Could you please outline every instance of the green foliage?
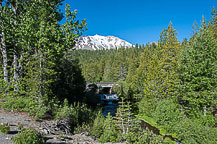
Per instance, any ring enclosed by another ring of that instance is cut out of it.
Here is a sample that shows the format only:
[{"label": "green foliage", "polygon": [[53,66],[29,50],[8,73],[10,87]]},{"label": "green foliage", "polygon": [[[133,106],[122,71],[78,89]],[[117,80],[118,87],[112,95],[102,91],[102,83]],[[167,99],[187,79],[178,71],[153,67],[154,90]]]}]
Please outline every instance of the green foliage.
[{"label": "green foliage", "polygon": [[102,136],[101,134],[99,141],[102,143],[109,142],[116,143],[114,142],[119,142],[121,141],[121,137],[120,133],[117,128],[110,113],[109,113],[105,120],[103,127],[103,131]]},{"label": "green foliage", "polygon": [[83,122],[85,123],[81,123],[83,124],[77,126],[74,131],[74,134],[79,134],[83,133],[87,136],[89,136],[90,135],[92,131],[90,125],[90,124]]},{"label": "green foliage", "polygon": [[[60,5],[62,4],[62,0],[56,0],[44,2],[40,0],[30,1],[7,1],[3,0],[0,4],[0,14],[1,23],[0,32],[6,35],[0,39],[0,45],[7,43],[3,49],[0,49],[2,55],[4,53],[4,63],[0,62],[0,67],[4,69],[4,73],[1,69],[1,77],[0,81],[1,85],[0,91],[4,93],[3,95],[13,96],[17,96],[18,102],[15,102],[13,98],[6,103],[9,103],[4,106],[13,109],[29,111],[35,114],[39,118],[45,118],[48,112],[54,114],[55,108],[56,101],[54,105],[50,102],[54,102],[58,97],[61,100],[65,98],[72,99],[72,101],[79,99],[79,97],[84,88],[82,78],[79,76],[80,72],[76,63],[72,67],[72,62],[65,61],[63,60],[66,53],[75,45],[75,41],[86,29],[86,20],[79,21],[76,19],[77,11],[71,11],[69,5],[67,5],[65,11],[66,22],[60,25],[58,22],[63,18],[63,14],[60,11]],[[68,73],[64,71],[66,65],[69,66]],[[5,72],[10,73],[5,81]],[[73,86],[74,90],[70,91],[69,87]],[[3,83],[3,79],[2,72],[4,75],[4,85]],[[33,102],[27,100],[28,98],[33,100]],[[27,101],[28,101],[32,104],[30,106]],[[75,93],[75,90],[81,89]],[[9,105],[10,102],[12,106]]]},{"label": "green foliage", "polygon": [[67,120],[70,122],[70,125],[73,133],[75,127],[77,127],[83,125],[84,123],[89,124],[87,123],[91,124],[93,121],[95,117],[95,112],[90,108],[88,108],[86,104],[76,103],[70,105],[69,106],[67,98],[66,100],[65,98],[63,106],[60,108],[56,115],[56,119],[60,119]]},{"label": "green foliage", "polygon": [[[63,18],[59,8],[63,0],[41,1],[42,0],[29,1],[9,1],[3,0],[4,5],[0,4],[0,31],[1,35],[0,44],[1,48],[0,51],[0,89],[1,97],[6,101],[0,104],[4,109],[11,110],[26,111],[36,116],[36,119],[49,118],[54,116],[58,119],[65,119],[69,121],[72,128],[77,133],[87,131],[95,138],[99,138],[100,142],[116,142],[125,141],[129,143],[173,143],[173,142],[140,127],[138,118],[137,120],[133,113],[138,107],[143,119],[160,130],[161,135],[169,134],[178,137],[182,143],[215,143],[216,141],[216,119],[212,114],[212,110],[216,108],[217,104],[216,98],[217,90],[217,45],[216,41],[217,15],[215,8],[213,8],[211,19],[208,24],[203,17],[202,26],[198,32],[196,24],[194,24],[195,30],[192,37],[188,42],[186,38],[181,46],[176,36],[176,32],[171,22],[167,28],[162,30],[158,44],[159,45],[151,44],[129,48],[122,48],[118,49],[90,51],[86,50],[72,50],[78,37],[86,30],[86,20],[80,21],[76,20],[77,11],[70,11],[70,6],[66,5],[65,12],[66,22],[60,25],[58,22]],[[115,121],[110,115],[106,118],[89,107],[85,103],[93,107],[97,106],[98,99],[96,98],[94,89],[84,95],[85,81],[94,83],[99,82],[117,82],[121,85],[113,88],[114,91],[126,98],[120,101]],[[42,143],[35,140],[41,136],[31,129],[23,129],[18,138],[13,139],[19,143],[24,143],[26,139],[32,140],[25,143]],[[181,56],[180,54],[181,48],[183,48]],[[3,125],[1,129],[6,129]]]},{"label": "green foliage", "polygon": [[188,143],[195,144],[199,143],[204,144],[215,144],[217,140],[216,134],[217,136],[217,130],[216,128],[208,127],[203,125],[199,122],[196,120],[194,120],[186,118],[179,122],[174,128],[178,138],[184,144],[190,144]]},{"label": "green foliage", "polygon": [[148,144],[163,144],[163,140],[164,141],[162,136],[156,135],[152,132],[150,130],[146,129],[145,132],[141,133],[142,134],[138,137],[138,141],[134,142],[137,144],[147,143]]},{"label": "green foliage", "polygon": [[[0,69],[0,98],[6,97],[4,96],[7,94],[5,94],[7,91],[9,87],[8,88],[7,81],[6,83],[3,79],[3,78],[2,74],[1,76],[2,72]],[[2,69],[1,65],[0,68],[1,70]]]},{"label": "green foliage", "polygon": [[139,111],[139,113],[144,114],[148,116],[151,116],[154,111],[156,107],[156,102],[155,101],[144,98],[138,103]]},{"label": "green foliage", "polygon": [[216,41],[213,36],[213,35],[210,31],[205,29],[201,29],[200,33],[196,37],[194,41],[190,47],[186,47],[183,52],[181,59],[181,64],[179,67],[180,74],[179,79],[179,85],[177,85],[179,92],[179,97],[178,102],[185,108],[185,112],[189,115],[195,117],[199,117],[200,113],[203,113],[206,117],[207,111],[211,111],[212,107],[217,105],[216,103],[217,83],[216,84],[217,78],[217,67],[216,63],[217,59],[216,55],[217,49]]},{"label": "green foliage", "polygon": [[52,90],[54,94],[55,94],[59,101],[64,101],[64,99],[66,99],[71,103],[80,101],[80,102],[84,101],[84,97],[85,83],[84,79],[82,75],[80,66],[78,60],[69,60],[65,58],[61,59],[59,64],[56,67],[56,71],[58,72],[57,79],[56,81],[52,83]]},{"label": "green foliage", "polygon": [[124,137],[127,143],[134,143],[138,142],[139,139],[138,138],[145,132],[141,127],[141,121],[137,118],[134,117],[136,116],[131,116],[131,120],[129,124],[130,124],[129,127],[128,133],[121,136]]},{"label": "green foliage", "polygon": [[103,130],[104,126],[105,118],[104,117],[101,112],[102,111],[99,111],[94,121],[91,133],[92,136],[96,138],[100,138],[103,133],[104,129]]},{"label": "green foliage", "polygon": [[57,106],[54,101],[49,101],[51,102],[47,104],[49,105],[40,105],[39,107],[37,99],[29,97],[22,97],[24,96],[16,97],[9,97],[9,96],[4,98],[5,102],[4,102],[1,104],[2,108],[6,109],[8,111],[12,110],[15,111],[25,111],[29,113],[30,115],[34,115],[36,119],[51,118],[55,115],[55,111],[57,110]]},{"label": "green foliage", "polygon": [[132,68],[134,63],[130,63],[132,59],[137,59],[137,57],[141,54],[144,49],[142,48],[122,48],[120,49],[100,50],[93,51],[87,50],[81,50],[73,51],[71,54],[71,59],[75,59],[78,58],[81,65],[82,71],[82,73],[85,79],[85,81],[90,82],[96,83],[97,82],[109,82],[122,80],[126,80],[129,70],[132,72],[133,69],[135,70],[135,68]]},{"label": "green foliage", "polygon": [[[204,126],[201,121],[187,118],[187,117],[182,114],[184,113],[180,113],[175,104],[170,101],[167,100],[163,102],[159,102],[159,104],[157,108],[156,107],[156,111],[153,115],[153,118],[145,115],[141,115],[140,117],[147,122],[152,126],[160,130],[160,134],[164,136],[165,135],[171,135],[176,138],[180,141],[185,144],[192,143],[215,143],[216,139],[215,135],[216,135],[217,131],[216,128],[208,127],[209,126]],[[164,139],[164,143],[167,143],[168,139]]]},{"label": "green foliage", "polygon": [[23,129],[24,125],[25,124],[19,123],[18,124],[18,129],[21,130]]},{"label": "green foliage", "polygon": [[3,108],[9,111],[10,110],[25,111],[29,111],[31,114],[35,112],[35,110],[33,110],[37,107],[37,103],[35,99],[27,97],[21,97],[23,96],[17,97],[8,97],[10,96],[4,98],[4,100],[6,101],[1,104],[2,108]]},{"label": "green foliage", "polygon": [[154,120],[156,121],[157,125],[162,126],[168,131],[166,132],[173,132],[171,131],[175,126],[175,125],[179,123],[182,119],[184,115],[181,113],[180,108],[180,107],[171,100],[162,100],[157,103],[157,106],[153,114],[152,115]]},{"label": "green foliage", "polygon": [[165,98],[171,99],[173,96],[175,89],[176,76],[178,74],[176,73],[178,64],[177,59],[179,55],[180,48],[179,43],[176,37],[176,31],[173,27],[171,21],[167,29],[164,29],[160,35],[159,45],[154,52],[151,58],[148,62],[146,75],[147,75],[144,80],[144,97],[148,102],[152,102],[154,103],[159,100],[161,100]]},{"label": "green foliage", "polygon": [[100,101],[100,97],[96,94],[97,92],[97,86],[96,84],[92,84],[88,86],[88,87],[85,91],[85,95],[83,101],[88,105],[92,107],[97,107]]},{"label": "green foliage", "polygon": [[10,130],[10,128],[9,124],[0,124],[0,132],[5,133],[3,134],[8,134]]},{"label": "green foliage", "polygon": [[14,144],[45,144],[45,142],[46,142],[44,137],[38,132],[35,129],[31,128],[25,128],[21,130],[16,137],[13,137],[12,140]]},{"label": "green foliage", "polygon": [[133,116],[130,103],[129,100],[127,103],[126,100],[124,97],[120,97],[119,108],[118,106],[117,112],[115,118],[116,119],[115,122],[118,128],[122,134],[124,140],[127,138],[125,138],[126,136],[124,135],[128,135],[128,134],[133,121]]}]

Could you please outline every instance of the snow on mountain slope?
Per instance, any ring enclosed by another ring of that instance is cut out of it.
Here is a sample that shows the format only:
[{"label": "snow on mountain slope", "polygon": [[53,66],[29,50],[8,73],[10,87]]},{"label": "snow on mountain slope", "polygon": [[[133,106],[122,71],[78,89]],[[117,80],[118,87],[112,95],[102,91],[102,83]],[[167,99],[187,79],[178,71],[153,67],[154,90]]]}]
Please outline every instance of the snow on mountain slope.
[{"label": "snow on mountain slope", "polygon": [[133,45],[128,42],[121,39],[117,37],[111,36],[105,36],[95,35],[93,36],[81,36],[76,43],[75,48],[78,49],[95,50],[108,49],[112,49],[124,47],[134,47],[134,45]]}]

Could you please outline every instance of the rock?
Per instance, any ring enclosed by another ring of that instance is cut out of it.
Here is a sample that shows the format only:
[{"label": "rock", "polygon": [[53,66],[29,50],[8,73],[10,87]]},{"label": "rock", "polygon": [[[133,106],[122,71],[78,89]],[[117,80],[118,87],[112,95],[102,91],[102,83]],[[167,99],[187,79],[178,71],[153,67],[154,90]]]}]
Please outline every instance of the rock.
[{"label": "rock", "polygon": [[44,128],[42,128],[41,132],[46,135],[51,133],[48,129]]},{"label": "rock", "polygon": [[68,120],[58,120],[56,126],[59,130],[65,132],[63,133],[69,134],[71,130],[70,125]]}]

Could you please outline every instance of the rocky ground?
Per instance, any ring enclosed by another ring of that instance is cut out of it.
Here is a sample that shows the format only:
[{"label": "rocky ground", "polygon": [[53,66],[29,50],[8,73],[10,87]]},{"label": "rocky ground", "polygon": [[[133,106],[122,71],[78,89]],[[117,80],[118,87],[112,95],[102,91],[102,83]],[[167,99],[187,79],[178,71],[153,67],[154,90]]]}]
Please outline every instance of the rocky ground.
[{"label": "rocky ground", "polygon": [[45,134],[43,135],[48,138],[47,143],[48,144],[94,144],[98,143],[97,141],[89,137],[82,134],[71,135],[67,135],[57,131],[56,132],[52,132],[50,128],[57,122],[55,121],[36,121],[35,122],[34,117],[28,116],[28,114],[23,112],[5,112],[4,110],[0,109],[0,124],[4,123],[8,123],[10,126],[10,133],[8,134],[4,134],[0,132],[0,144],[12,144],[11,138],[14,136],[16,136],[19,131],[18,126],[19,123],[24,125],[24,128],[31,127],[35,128],[36,130],[41,132]]}]

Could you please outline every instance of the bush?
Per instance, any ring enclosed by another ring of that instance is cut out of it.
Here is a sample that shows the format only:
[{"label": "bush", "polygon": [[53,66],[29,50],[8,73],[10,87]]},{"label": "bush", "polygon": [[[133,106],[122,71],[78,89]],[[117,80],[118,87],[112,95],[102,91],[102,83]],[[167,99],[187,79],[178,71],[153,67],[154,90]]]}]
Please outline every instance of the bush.
[{"label": "bush", "polygon": [[103,128],[105,120],[104,116],[102,115],[101,111],[99,111],[94,121],[91,133],[91,137],[92,136],[95,138],[100,138],[100,137],[103,133]]},{"label": "bush", "polygon": [[217,129],[215,128],[205,126],[201,124],[198,120],[194,120],[186,118],[184,119],[174,127],[174,128],[179,140],[184,144],[190,144],[188,143],[195,144],[199,144],[197,143],[206,144],[215,144],[217,141]]},{"label": "bush", "polygon": [[46,141],[44,137],[38,132],[35,129],[31,128],[23,128],[16,137],[13,137],[12,140],[14,144],[45,144]]},{"label": "bush", "polygon": [[103,132],[99,140],[101,143],[110,142],[114,143],[116,142],[120,142],[121,140],[121,136],[120,131],[118,131],[116,126],[111,115],[110,116],[110,112],[105,120],[103,127]]},{"label": "bush", "polygon": [[79,125],[75,128],[74,133],[75,134],[79,134],[83,133],[87,136],[89,136],[91,132],[91,130],[90,125],[86,123],[81,124],[83,125]]},{"label": "bush", "polygon": [[139,113],[146,114],[144,115],[151,116],[155,109],[156,104],[157,103],[150,100],[148,101],[147,99],[143,98],[139,103],[138,105],[139,109]]},{"label": "bush", "polygon": [[32,98],[20,96],[18,97],[7,96],[9,97],[5,97],[4,100],[6,101],[2,103],[2,108],[4,108],[6,110],[10,110],[25,111],[31,112],[32,111],[36,108],[37,110],[37,104],[36,100]]},{"label": "bush", "polygon": [[9,96],[4,98],[5,102],[2,103],[2,108],[3,108],[8,111],[10,110],[21,111],[25,111],[32,115],[36,116],[36,119],[44,119],[49,118],[54,116],[58,106],[56,105],[54,101],[49,102],[47,105],[41,104],[40,106],[37,99],[29,97],[22,96],[12,97],[14,96]]},{"label": "bush", "polygon": [[135,144],[146,144],[144,143],[153,144],[160,144],[164,143],[163,140],[164,142],[163,136],[157,135],[156,135],[151,131],[147,129],[141,133],[140,132],[140,137],[139,135],[137,142],[136,140]]},{"label": "bush", "polygon": [[64,101],[64,105],[60,108],[56,115],[56,119],[61,119],[66,120],[72,123],[70,123],[70,125],[73,133],[75,127],[78,127],[85,123],[91,124],[94,120],[96,114],[95,113],[91,108],[88,108],[86,104],[74,103],[73,105],[69,105],[68,102],[69,101],[65,99]]},{"label": "bush", "polygon": [[10,130],[10,128],[9,124],[1,124],[0,127],[0,131],[3,133],[8,134]]},{"label": "bush", "polygon": [[155,110],[152,115],[153,119],[157,122],[157,124],[164,127],[167,131],[168,132],[172,132],[174,128],[175,125],[181,121],[184,116],[181,112],[179,107],[171,100],[163,100],[158,102]]},{"label": "bush", "polygon": [[48,105],[42,104],[37,107],[37,112],[35,113],[36,119],[54,119],[59,107],[56,103],[55,101],[51,100],[50,102],[46,102],[47,104]]}]

